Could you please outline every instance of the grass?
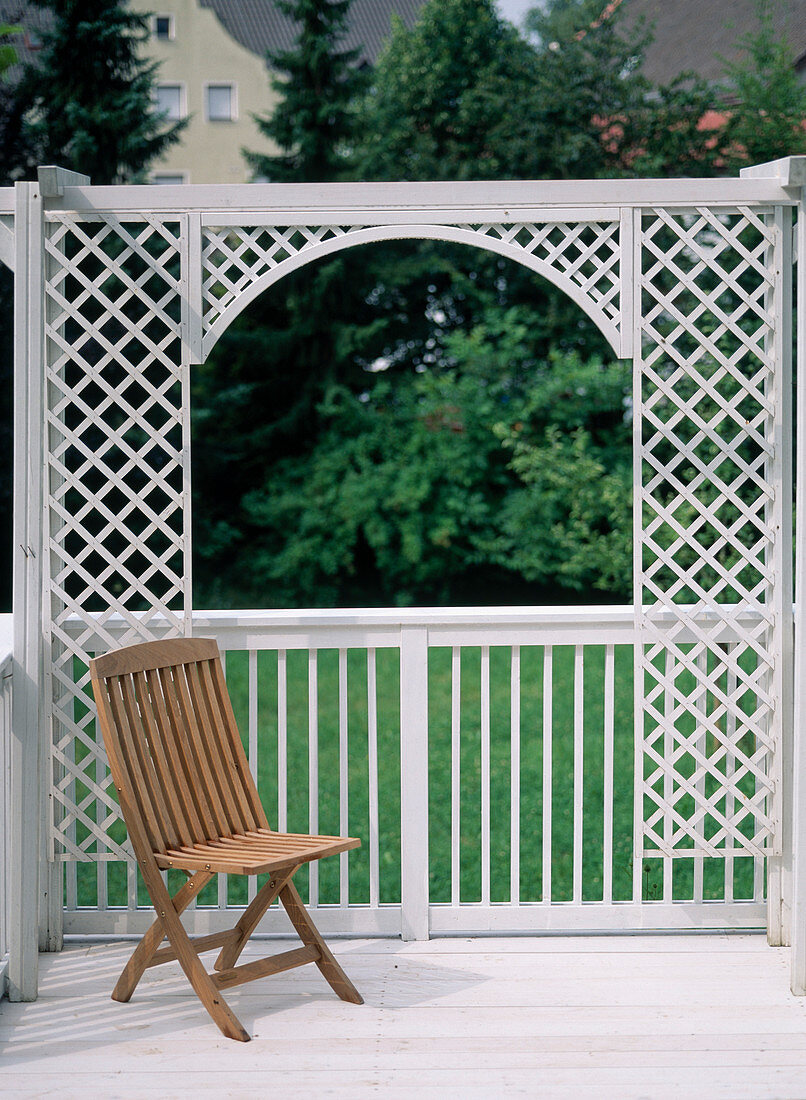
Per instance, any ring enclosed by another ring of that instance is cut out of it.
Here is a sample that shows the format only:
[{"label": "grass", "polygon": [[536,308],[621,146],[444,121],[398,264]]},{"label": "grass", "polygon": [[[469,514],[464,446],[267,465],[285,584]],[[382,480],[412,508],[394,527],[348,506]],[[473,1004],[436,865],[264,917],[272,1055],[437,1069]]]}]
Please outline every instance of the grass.
[{"label": "grass", "polygon": [[[325,833],[347,832],[363,837],[365,844],[349,856],[349,900],[369,902],[369,851],[367,655],[363,649],[347,652],[347,780],[349,810],[346,822],[340,818],[339,709],[339,654],[325,649],[318,658],[318,831]],[[541,901],[545,885],[543,859],[544,652],[541,646],[521,648],[520,709],[520,750],[519,893],[522,901]],[[574,747],[574,648],[567,645],[553,649],[551,827],[551,896],[553,901],[570,901],[573,887]],[[437,647],[429,655],[429,805],[430,893],[433,902],[451,901],[451,650]],[[379,891],[382,904],[400,901],[400,788],[399,651],[376,651],[379,812]],[[462,902],[480,901],[482,888],[482,727],[479,649],[467,647],[461,651],[460,844],[459,885]],[[582,796],[583,814],[581,878],[583,900],[603,899],[604,803],[604,646],[585,646]],[[510,901],[511,817],[510,649],[496,646],[490,649],[490,897],[493,902]],[[632,898],[633,792],[633,675],[631,646],[616,646],[615,651],[613,831],[613,898],[620,901]],[[308,651],[287,652],[287,831],[309,831]],[[271,651],[258,653],[258,788],[272,824],[278,820],[278,655]],[[232,651],[227,658],[227,681],[244,741],[248,731],[248,654]],[[319,863],[319,894],[321,902],[338,902],[340,861],[333,858]],[[78,905],[97,905],[97,868],[91,863],[76,867]],[[126,865],[108,863],[109,905],[126,905]],[[705,897],[724,897],[724,861],[705,860]],[[675,860],[674,897],[693,896],[693,859]],[[752,859],[734,860],[735,897],[752,895]],[[660,897],[662,861],[645,860],[643,897]],[[242,903],[246,896],[245,879],[231,878],[226,889],[229,903]],[[217,895],[215,881],[200,895],[200,904],[215,904]],[[306,868],[296,876],[304,898],[308,896]],[[148,902],[141,882],[138,900]]]}]

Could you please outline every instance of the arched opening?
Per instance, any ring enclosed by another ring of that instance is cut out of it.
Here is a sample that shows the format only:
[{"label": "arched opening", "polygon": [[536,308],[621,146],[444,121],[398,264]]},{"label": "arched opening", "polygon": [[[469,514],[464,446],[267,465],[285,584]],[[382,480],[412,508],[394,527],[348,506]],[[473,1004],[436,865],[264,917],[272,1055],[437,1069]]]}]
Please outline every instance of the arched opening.
[{"label": "arched opening", "polygon": [[[470,251],[457,236],[444,243],[367,242],[265,282],[195,373],[194,417],[202,399],[210,413],[196,422],[194,437],[196,553],[205,542],[221,556],[193,563],[198,606],[257,607],[559,604],[629,601],[631,570],[631,375],[588,315],[557,286],[498,252]],[[583,749],[591,763],[606,756],[603,711],[606,676],[617,683],[618,716],[610,735],[619,757],[632,762],[632,656],[629,646],[585,646],[586,698],[574,707],[578,658],[572,645],[511,645],[499,631],[500,645],[432,646],[429,664],[431,889],[433,902],[449,901],[454,888],[463,902],[508,901],[514,874],[523,901],[571,900],[577,890],[575,860],[583,860],[579,889],[585,900],[602,900],[603,860],[602,770],[591,767],[575,781],[574,754]],[[248,724],[251,696],[261,698],[256,741],[268,747],[257,768],[265,803],[295,830],[309,829],[314,766],[319,827],[344,828],[371,834],[370,710],[376,706],[374,753],[386,763],[378,776],[379,900],[400,900],[400,652],[364,639],[353,649],[327,645],[316,652],[313,683],[309,648],[231,653],[227,668],[236,707]],[[328,356],[339,342],[354,352],[352,374],[329,362],[315,377],[319,392],[305,393],[304,369],[282,372],[280,358],[294,347],[281,324],[291,313],[316,352]],[[632,771],[620,770],[614,840],[618,873],[612,888],[617,899],[631,897]],[[590,538],[601,544],[601,570],[621,568],[621,588],[594,587],[571,559],[572,539],[582,542],[577,517],[589,490]],[[349,897],[371,900],[371,850],[350,856]],[[592,810],[585,822],[583,855],[574,856],[574,783]],[[260,484],[238,484],[238,455],[221,457],[237,437]],[[322,867],[319,899],[338,899],[338,875]],[[229,555],[238,582],[250,586],[240,599],[224,585],[223,566]],[[409,270],[412,284],[393,297],[383,273]],[[541,493],[554,509],[536,549]],[[239,432],[226,410],[229,394],[250,425]],[[462,818],[459,857],[451,853],[452,811]],[[518,726],[546,732],[515,747],[511,731]],[[562,564],[571,583],[533,579]],[[345,336],[345,309],[357,312],[358,337]],[[249,527],[233,531],[232,512],[241,505]],[[600,503],[621,507],[619,531]],[[317,712],[316,745],[310,749],[310,708]],[[278,382],[287,386],[288,405],[277,409]],[[218,512],[210,514],[209,486],[219,489]],[[483,527],[503,514],[504,523],[485,539]],[[273,413],[281,424],[265,432],[261,418]],[[451,588],[444,575],[452,561],[459,577]],[[324,333],[306,311],[319,306]],[[493,540],[498,544],[479,565],[474,561]],[[347,781],[340,774],[340,752],[347,753]],[[505,564],[519,550],[520,573]],[[419,586],[397,582],[399,576],[419,577]],[[342,560],[342,537],[354,540]],[[278,794],[278,770],[289,794]],[[267,378],[261,351],[272,360]],[[562,523],[568,540],[557,549]],[[621,537],[621,561],[611,547]]]}]

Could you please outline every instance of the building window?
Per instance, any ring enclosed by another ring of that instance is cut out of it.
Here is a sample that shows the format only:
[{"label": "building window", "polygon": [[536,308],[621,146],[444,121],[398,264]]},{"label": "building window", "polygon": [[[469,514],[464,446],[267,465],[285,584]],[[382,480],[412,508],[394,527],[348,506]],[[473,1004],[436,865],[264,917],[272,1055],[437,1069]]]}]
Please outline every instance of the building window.
[{"label": "building window", "polygon": [[184,185],[187,181],[186,173],[166,173],[153,173],[151,177],[151,183],[155,185]]},{"label": "building window", "polygon": [[206,116],[209,121],[232,121],[236,118],[235,101],[235,90],[232,84],[211,84],[206,86],[205,92]]},{"label": "building window", "polygon": [[174,27],[173,16],[169,15],[154,15],[152,18],[152,32],[154,37],[160,40],[172,40],[174,37]]},{"label": "building window", "polygon": [[154,102],[156,113],[163,116],[168,120],[177,120],[183,118],[185,114],[184,89],[181,84],[157,84],[154,88]]}]

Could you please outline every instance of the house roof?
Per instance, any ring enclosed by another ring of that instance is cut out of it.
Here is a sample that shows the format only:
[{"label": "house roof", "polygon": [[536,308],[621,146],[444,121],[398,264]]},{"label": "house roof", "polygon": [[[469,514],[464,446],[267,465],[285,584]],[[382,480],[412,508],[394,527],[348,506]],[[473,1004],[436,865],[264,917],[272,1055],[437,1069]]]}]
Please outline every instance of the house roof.
[{"label": "house roof", "polygon": [[[625,0],[625,15],[629,23],[643,17],[654,31],[654,41],[647,50],[643,72],[655,83],[667,84],[683,71],[692,71],[708,81],[718,81],[724,78],[724,62],[740,61],[744,54],[740,40],[759,31],[758,0],[732,0],[728,3],[715,0]],[[768,0],[775,33],[788,41],[797,69],[806,68],[806,0]]]},{"label": "house roof", "polygon": [[[272,0],[199,0],[200,7],[212,10],[228,33],[246,48],[259,55],[282,52],[292,48],[297,35],[296,22],[279,11]],[[396,14],[407,28],[411,28],[417,20],[426,0],[354,0],[348,15],[348,31],[343,41],[343,49],[361,48],[363,62],[374,63],[391,33],[391,17]]]}]

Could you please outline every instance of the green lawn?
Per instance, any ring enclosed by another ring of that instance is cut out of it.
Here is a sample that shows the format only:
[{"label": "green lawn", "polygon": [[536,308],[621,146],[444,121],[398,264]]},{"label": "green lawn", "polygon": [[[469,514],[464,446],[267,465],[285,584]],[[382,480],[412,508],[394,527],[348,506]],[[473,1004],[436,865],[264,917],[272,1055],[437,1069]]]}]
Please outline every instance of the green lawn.
[{"label": "green lawn", "polygon": [[[543,648],[521,648],[520,900],[540,901],[543,888]],[[429,819],[432,901],[450,901],[451,751],[451,651],[436,647],[429,657]],[[574,648],[554,647],[552,707],[552,900],[571,900],[573,868]],[[379,779],[380,902],[400,901],[400,796],[399,651],[376,651]],[[585,901],[603,898],[604,646],[585,646],[582,894]],[[460,890],[462,902],[481,899],[481,746],[480,649],[466,648],[461,653],[461,813]],[[490,709],[491,901],[510,900],[510,649],[496,646],[490,650]],[[613,855],[613,897],[621,901],[632,896],[633,770],[633,678],[631,646],[615,647]],[[308,651],[289,651],[287,658],[287,723],[288,831],[308,832]],[[319,832],[339,833],[339,761],[338,652],[320,650],[318,668],[319,753]],[[347,657],[349,832],[368,840],[367,651],[354,650]],[[271,823],[277,822],[277,653],[258,654],[259,714],[259,789]],[[248,654],[234,651],[227,656],[227,679],[244,741],[248,726]],[[350,901],[369,901],[369,845],[349,854]],[[338,901],[339,859],[319,864],[320,901]],[[96,866],[82,863],[76,867],[79,905],[96,905]],[[722,860],[705,860],[705,895],[724,897],[724,866]],[[682,859],[675,862],[675,897],[692,896],[693,860]],[[109,904],[125,904],[125,865],[109,863]],[[736,859],[734,885],[737,897],[751,896],[752,860]],[[658,898],[661,884],[660,861],[645,861],[644,898]],[[245,879],[229,881],[228,898],[233,903],[245,900]],[[199,901],[215,903],[216,883],[211,883]],[[302,868],[296,879],[307,897],[307,872]],[[141,883],[140,900],[148,903]]]}]

